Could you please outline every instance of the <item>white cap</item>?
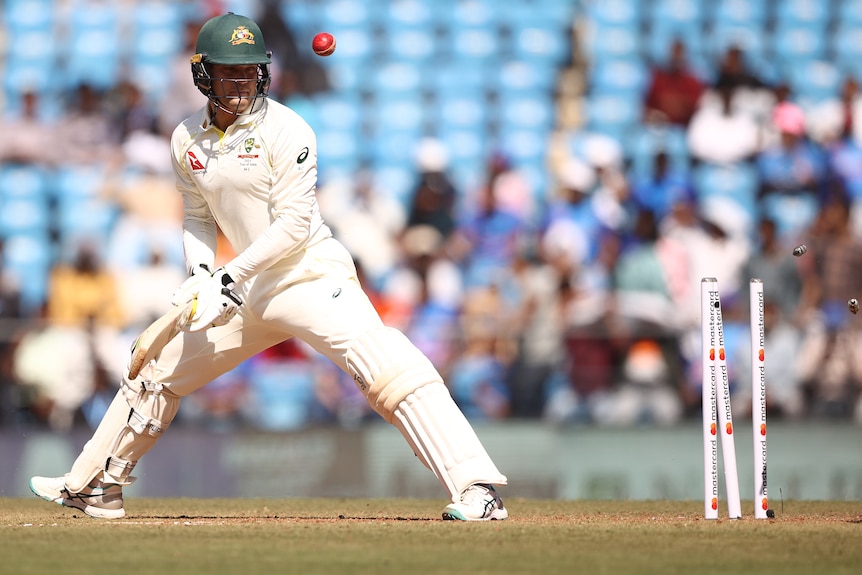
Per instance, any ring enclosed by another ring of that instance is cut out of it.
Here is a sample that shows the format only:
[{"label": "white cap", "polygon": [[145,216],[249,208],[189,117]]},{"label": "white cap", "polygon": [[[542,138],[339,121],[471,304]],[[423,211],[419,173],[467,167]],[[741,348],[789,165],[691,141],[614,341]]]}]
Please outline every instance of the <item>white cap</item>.
[{"label": "white cap", "polygon": [[574,158],[569,158],[561,167],[558,173],[558,178],[560,185],[566,189],[572,189],[587,193],[591,192],[596,180],[595,172],[591,166],[581,160]]},{"label": "white cap", "polygon": [[418,144],[416,149],[415,160],[417,165],[420,170],[428,172],[438,172],[443,171],[448,167],[450,159],[449,151],[443,142],[434,138],[423,138]]},{"label": "white cap", "polygon": [[592,165],[599,168],[611,168],[620,166],[622,164],[623,156],[622,148],[618,141],[611,137],[601,134],[592,134],[588,136],[584,146],[584,155],[587,161]]}]

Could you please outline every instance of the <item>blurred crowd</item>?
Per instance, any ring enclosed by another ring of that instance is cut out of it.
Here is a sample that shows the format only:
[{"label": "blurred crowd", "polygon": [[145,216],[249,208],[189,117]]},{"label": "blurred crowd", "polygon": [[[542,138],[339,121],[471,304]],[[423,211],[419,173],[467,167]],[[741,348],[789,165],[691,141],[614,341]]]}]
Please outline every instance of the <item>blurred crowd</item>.
[{"label": "blurred crowd", "polygon": [[[379,187],[367,168],[347,178],[321,178],[318,193],[324,218],[355,256],[363,283],[385,322],[406,332],[439,369],[464,413],[473,420],[539,419],[558,424],[669,425],[700,416],[700,282],[705,276],[719,279],[735,418],[750,414],[748,279],[761,278],[765,287],[767,391],[770,418],[838,418],[862,422],[862,332],[846,301],[862,295],[862,140],[862,100],[856,78],[849,76],[833,98],[803,109],[788,86],[765,81],[747,68],[744,51],[732,46],[718,63],[711,82],[687,67],[685,43],[674,42],[668,62],[654,66],[643,98],[641,127],[652,143],[635,158],[630,143],[599,133],[571,130],[547,160],[548,189],[539,189],[502,152],[489,155],[479,184],[465,188],[449,173],[454,151],[431,137],[415,149],[414,186],[404,202]],[[0,165],[60,170],[64,165],[97,166],[101,173],[95,199],[114,209],[104,233],[64,233],[62,205],[51,205],[56,253],[43,298],[28,299],[21,279],[0,267],[0,426],[65,429],[97,423],[114,393],[133,338],[168,306],[172,291],[184,280],[179,195],[174,191],[167,139],[175,124],[205,102],[189,80],[187,42],[165,84],[167,107],[151,107],[134,81],[120,81],[106,91],[81,84],[56,119],[39,116],[39,92],[21,92],[16,114],[2,118],[3,133],[16,135],[0,142]],[[184,400],[177,423],[217,429],[241,427],[285,431],[315,425],[356,426],[375,418],[351,380],[300,342],[288,341],[257,356]],[[313,116],[308,94],[328,88],[318,69],[283,66],[269,95]],[[223,241],[217,257],[225,262],[234,255]],[[807,245],[804,256],[793,257],[794,246]]]}]

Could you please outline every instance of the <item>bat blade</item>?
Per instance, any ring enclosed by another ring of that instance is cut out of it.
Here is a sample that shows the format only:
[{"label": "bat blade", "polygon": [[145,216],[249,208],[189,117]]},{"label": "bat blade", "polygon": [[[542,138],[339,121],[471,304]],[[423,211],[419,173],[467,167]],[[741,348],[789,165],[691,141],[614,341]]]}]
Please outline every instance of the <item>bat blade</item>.
[{"label": "bat blade", "polygon": [[189,322],[194,313],[197,300],[193,300],[182,306],[175,306],[147,327],[136,340],[132,347],[132,357],[130,363],[128,377],[135,380],[143,366],[159,355],[162,350]]}]

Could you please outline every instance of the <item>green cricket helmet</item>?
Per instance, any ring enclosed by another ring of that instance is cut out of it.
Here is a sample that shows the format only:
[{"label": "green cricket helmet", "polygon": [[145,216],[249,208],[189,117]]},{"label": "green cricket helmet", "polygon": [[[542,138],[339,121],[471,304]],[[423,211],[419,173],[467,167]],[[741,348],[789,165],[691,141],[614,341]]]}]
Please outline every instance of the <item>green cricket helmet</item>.
[{"label": "green cricket helmet", "polygon": [[[235,114],[239,111],[229,109],[220,101],[226,97],[216,95],[213,91],[213,79],[210,72],[212,64],[229,65],[258,65],[258,76],[253,105],[244,113],[251,113],[258,110],[266,97],[271,79],[269,68],[271,61],[271,51],[266,50],[263,35],[258,25],[248,17],[229,12],[223,15],[212,18],[203,25],[198,35],[194,54],[191,58],[191,69],[195,85],[215,106]],[[220,79],[221,82],[236,82],[245,79]]]}]

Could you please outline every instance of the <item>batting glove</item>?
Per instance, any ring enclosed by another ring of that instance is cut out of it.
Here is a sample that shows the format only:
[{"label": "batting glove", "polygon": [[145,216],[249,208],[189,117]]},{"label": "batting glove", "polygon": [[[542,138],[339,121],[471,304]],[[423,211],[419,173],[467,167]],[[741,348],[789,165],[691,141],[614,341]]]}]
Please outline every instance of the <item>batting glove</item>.
[{"label": "batting glove", "polygon": [[202,285],[208,281],[212,275],[209,267],[204,264],[200,264],[193,268],[191,276],[184,281],[174,292],[171,299],[171,303],[175,306],[183,305],[197,297]]},{"label": "batting glove", "polygon": [[227,273],[224,268],[219,268],[201,285],[197,295],[198,302],[195,314],[191,319],[187,330],[192,332],[227,324],[236,314],[243,301],[233,290],[236,286],[235,282]]}]

